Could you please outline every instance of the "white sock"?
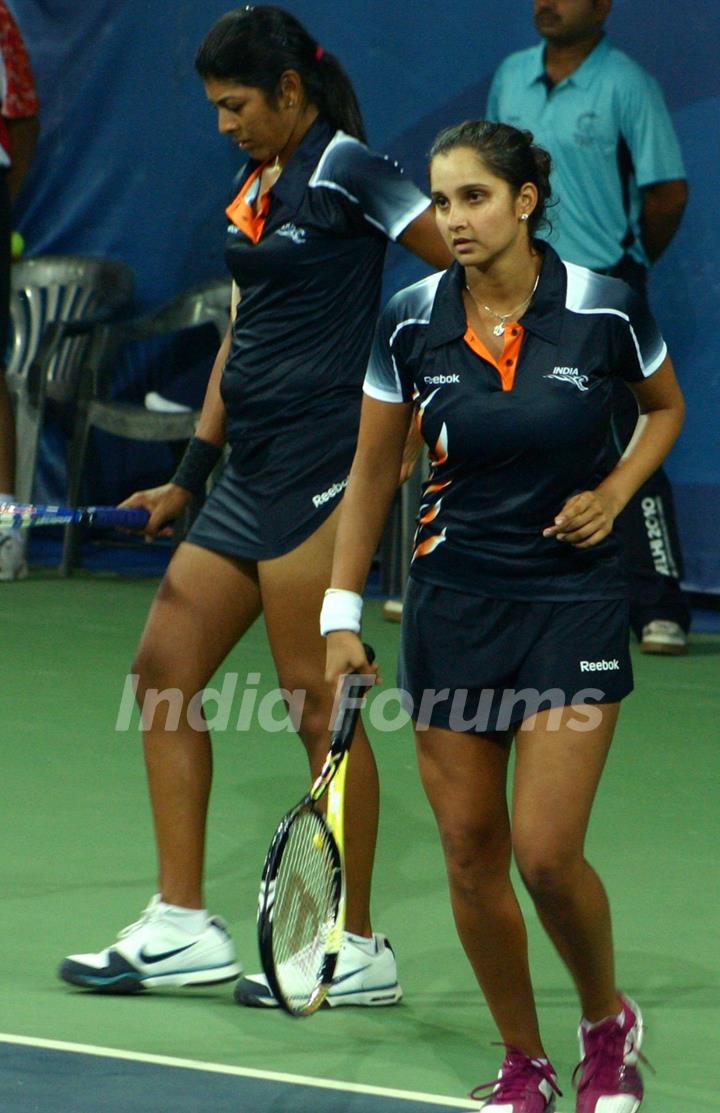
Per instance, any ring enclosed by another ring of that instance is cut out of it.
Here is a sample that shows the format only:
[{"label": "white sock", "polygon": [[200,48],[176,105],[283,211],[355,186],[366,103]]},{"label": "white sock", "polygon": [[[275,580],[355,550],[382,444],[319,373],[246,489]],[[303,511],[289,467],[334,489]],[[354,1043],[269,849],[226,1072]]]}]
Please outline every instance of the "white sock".
[{"label": "white sock", "polygon": [[346,939],[348,940],[368,955],[373,955],[377,953],[377,946],[374,936],[368,937],[357,935],[346,930],[344,933]]},{"label": "white sock", "polygon": [[175,926],[189,934],[198,935],[205,930],[208,920],[208,914],[206,909],[193,909],[169,904],[161,900],[155,905],[164,918],[169,919]]}]

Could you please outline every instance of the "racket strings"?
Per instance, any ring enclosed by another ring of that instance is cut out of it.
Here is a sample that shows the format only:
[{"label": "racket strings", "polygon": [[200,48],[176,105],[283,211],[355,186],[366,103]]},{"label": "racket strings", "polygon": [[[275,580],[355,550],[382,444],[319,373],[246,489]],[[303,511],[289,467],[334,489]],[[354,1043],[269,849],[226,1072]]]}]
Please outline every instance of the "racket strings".
[{"label": "racket strings", "polygon": [[291,826],[275,883],[275,899],[273,913],[273,950],[276,974],[286,1000],[298,1008],[310,1001],[321,980],[327,950],[337,950],[329,946],[336,918],[338,887],[340,883],[338,863],[323,820],[314,810],[310,809],[299,815]]}]

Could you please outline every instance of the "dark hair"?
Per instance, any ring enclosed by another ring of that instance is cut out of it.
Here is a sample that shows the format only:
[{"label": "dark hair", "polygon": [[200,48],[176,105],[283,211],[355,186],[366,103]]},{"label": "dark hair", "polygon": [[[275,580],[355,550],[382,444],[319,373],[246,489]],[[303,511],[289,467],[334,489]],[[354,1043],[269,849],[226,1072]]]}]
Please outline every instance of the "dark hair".
[{"label": "dark hair", "polygon": [[473,150],[493,174],[507,182],[515,194],[529,181],[538,189],[538,203],[529,217],[528,226],[530,234],[534,235],[538,227],[544,220],[547,224],[546,210],[551,201],[551,189],[549,180],[551,168],[551,155],[543,148],[533,144],[533,134],[506,124],[482,120],[471,120],[444,129],[436,136],[429,153],[429,161],[458,147],[466,147]]},{"label": "dark hair", "polygon": [[255,7],[250,5],[227,12],[214,24],[201,45],[195,59],[196,69],[202,78],[234,81],[261,90],[271,103],[278,97],[281,75],[288,70],[295,70],[300,76],[306,97],[331,124],[364,142],[366,138],[362,117],[354,90],[349,78],[336,58],[317,43],[293,15],[277,7],[264,5]]}]

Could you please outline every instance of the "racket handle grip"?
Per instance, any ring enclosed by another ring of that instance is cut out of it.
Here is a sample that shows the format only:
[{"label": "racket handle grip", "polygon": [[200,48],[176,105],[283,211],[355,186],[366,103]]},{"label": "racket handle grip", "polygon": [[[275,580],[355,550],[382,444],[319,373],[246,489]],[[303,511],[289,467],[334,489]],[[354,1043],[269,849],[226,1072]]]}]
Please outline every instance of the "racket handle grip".
[{"label": "racket handle grip", "polygon": [[150,516],[149,512],[143,508],[100,508],[95,508],[91,513],[92,523],[99,526],[105,525],[118,528],[141,529],[145,526]]}]

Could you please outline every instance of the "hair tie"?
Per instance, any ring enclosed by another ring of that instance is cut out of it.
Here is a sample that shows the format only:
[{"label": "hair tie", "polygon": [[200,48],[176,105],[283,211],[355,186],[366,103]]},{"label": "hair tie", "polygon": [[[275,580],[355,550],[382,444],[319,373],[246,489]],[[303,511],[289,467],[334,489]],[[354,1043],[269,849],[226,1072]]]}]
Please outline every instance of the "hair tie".
[{"label": "hair tie", "polygon": [[315,57],[316,61],[320,61],[325,53],[324,48],[318,44],[315,49]]}]

